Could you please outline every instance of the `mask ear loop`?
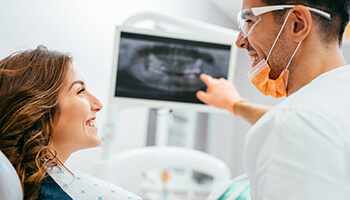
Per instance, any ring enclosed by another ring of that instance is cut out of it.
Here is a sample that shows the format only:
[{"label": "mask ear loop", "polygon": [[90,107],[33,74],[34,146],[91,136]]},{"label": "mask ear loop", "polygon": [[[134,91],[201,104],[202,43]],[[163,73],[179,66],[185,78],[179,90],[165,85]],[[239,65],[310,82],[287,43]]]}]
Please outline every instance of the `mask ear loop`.
[{"label": "mask ear loop", "polygon": [[278,34],[268,54],[266,61],[267,62],[275,45],[280,36],[287,21],[290,15],[291,11],[290,9],[288,13],[288,14]]},{"label": "mask ear loop", "polygon": [[294,57],[302,42],[303,41],[300,41],[293,54],[290,59],[288,65],[287,63],[286,71],[289,67],[291,62]]},{"label": "mask ear loop", "polygon": [[[291,62],[294,57],[302,42],[303,41],[300,41],[293,54],[290,59],[288,64],[287,65],[286,69],[284,70],[288,70],[289,67]],[[286,84],[286,89],[288,86],[288,81],[286,81],[285,86]]]}]

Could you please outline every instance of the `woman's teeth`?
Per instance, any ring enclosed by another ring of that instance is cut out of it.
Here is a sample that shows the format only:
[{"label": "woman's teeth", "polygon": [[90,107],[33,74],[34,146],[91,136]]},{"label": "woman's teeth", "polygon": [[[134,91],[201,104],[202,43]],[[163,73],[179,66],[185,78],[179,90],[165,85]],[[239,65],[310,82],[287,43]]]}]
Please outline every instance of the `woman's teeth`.
[{"label": "woman's teeth", "polygon": [[88,121],[86,124],[86,125],[91,127],[95,127],[95,123],[97,122],[93,121]]},{"label": "woman's teeth", "polygon": [[253,63],[257,61],[258,61],[258,55],[252,55],[250,58],[250,62]]}]

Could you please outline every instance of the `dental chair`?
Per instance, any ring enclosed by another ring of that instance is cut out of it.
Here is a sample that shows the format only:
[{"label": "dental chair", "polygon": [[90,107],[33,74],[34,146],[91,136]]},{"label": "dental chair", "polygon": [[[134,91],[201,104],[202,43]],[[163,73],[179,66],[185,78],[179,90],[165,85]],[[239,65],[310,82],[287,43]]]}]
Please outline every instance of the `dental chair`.
[{"label": "dental chair", "polygon": [[23,200],[23,195],[21,183],[19,178],[13,166],[5,155],[0,151],[0,199],[3,200]]},{"label": "dental chair", "polygon": [[[131,150],[116,154],[106,161],[101,161],[95,168],[93,174],[100,178],[118,185],[123,185],[125,180],[132,179],[131,177],[136,174],[141,174],[153,169],[183,169],[202,173],[211,177],[211,184],[207,184],[209,187],[206,196],[214,189],[230,181],[231,177],[231,173],[227,165],[219,159],[204,152],[186,148],[165,146],[161,147],[155,146],[147,147]],[[194,182],[193,181],[193,177],[190,175],[186,182],[177,182],[177,186],[193,191],[194,189],[193,185],[199,184]],[[171,185],[168,183],[169,189]],[[150,187],[145,190],[150,190]],[[153,199],[151,198],[144,198],[145,199]],[[159,198],[152,198],[154,199],[160,199]],[[164,188],[162,189],[164,193]]]}]

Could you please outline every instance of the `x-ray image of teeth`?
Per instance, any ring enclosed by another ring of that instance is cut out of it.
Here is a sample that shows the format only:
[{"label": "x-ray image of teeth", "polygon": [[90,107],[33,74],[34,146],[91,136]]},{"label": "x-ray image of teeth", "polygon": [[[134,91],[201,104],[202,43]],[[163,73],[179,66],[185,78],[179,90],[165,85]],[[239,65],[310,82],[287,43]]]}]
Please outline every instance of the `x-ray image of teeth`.
[{"label": "x-ray image of teeth", "polygon": [[139,50],[134,56],[133,62],[128,69],[129,74],[148,87],[161,90],[175,92],[193,92],[205,86],[198,77],[202,72],[211,74],[215,73],[215,69],[213,59],[209,54],[197,52],[197,50],[191,49],[185,46],[181,47],[163,46],[155,46],[153,47],[145,47]]},{"label": "x-ray image of teeth", "polygon": [[171,42],[144,40],[129,38],[121,38],[120,43],[118,60],[117,85],[116,93],[129,97],[152,98],[150,99],[162,97],[168,100],[182,100],[188,102],[199,102],[195,97],[196,90],[205,89],[205,84],[200,80],[199,75],[205,73],[215,77],[222,77],[227,78],[227,74],[230,50],[225,49],[209,48],[205,46],[196,46],[188,44],[180,44]]}]

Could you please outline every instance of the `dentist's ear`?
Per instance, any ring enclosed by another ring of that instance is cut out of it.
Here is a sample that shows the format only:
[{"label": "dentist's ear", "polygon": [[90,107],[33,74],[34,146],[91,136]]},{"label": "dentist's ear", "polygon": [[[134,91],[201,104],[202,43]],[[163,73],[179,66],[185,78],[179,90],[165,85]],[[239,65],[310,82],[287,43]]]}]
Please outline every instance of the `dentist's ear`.
[{"label": "dentist's ear", "polygon": [[314,22],[312,18],[311,12],[304,6],[302,5],[298,5],[291,9],[292,29],[293,38],[294,42],[298,43],[304,40],[310,33],[313,27],[312,27]]}]

